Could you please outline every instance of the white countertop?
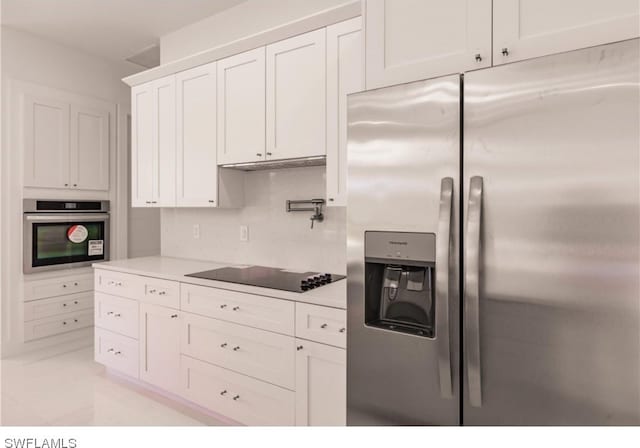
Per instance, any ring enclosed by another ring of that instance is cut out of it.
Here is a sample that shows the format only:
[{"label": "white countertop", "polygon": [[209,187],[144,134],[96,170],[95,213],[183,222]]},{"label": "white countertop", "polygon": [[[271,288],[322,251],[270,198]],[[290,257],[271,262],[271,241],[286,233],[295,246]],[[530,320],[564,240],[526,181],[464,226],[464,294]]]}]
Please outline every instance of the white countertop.
[{"label": "white countertop", "polygon": [[155,256],[149,257],[134,258],[93,264],[94,268],[109,270],[150,277],[159,278],[181,282],[241,292],[294,301],[346,309],[346,280],[342,280],[308,291],[300,293],[226,282],[186,277],[189,274],[234,265],[227,263],[202,261],[168,257]]}]

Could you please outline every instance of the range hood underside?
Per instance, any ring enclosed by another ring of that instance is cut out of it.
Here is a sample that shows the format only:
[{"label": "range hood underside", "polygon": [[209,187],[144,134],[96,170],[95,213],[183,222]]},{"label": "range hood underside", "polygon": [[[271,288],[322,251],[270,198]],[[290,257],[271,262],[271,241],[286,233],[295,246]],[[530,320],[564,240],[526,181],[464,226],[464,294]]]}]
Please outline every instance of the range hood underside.
[{"label": "range hood underside", "polygon": [[251,171],[268,170],[290,168],[316,166],[322,166],[326,165],[326,156],[315,156],[313,157],[308,157],[291,159],[262,161],[242,163],[220,165],[220,167],[245,171]]}]

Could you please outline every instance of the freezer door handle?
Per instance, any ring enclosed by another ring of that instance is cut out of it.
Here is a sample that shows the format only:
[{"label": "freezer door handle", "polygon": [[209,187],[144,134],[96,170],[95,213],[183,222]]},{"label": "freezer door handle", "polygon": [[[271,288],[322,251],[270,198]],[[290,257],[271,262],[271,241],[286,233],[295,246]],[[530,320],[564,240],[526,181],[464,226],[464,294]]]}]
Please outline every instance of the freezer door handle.
[{"label": "freezer door handle", "polygon": [[483,177],[475,176],[470,179],[468,207],[467,213],[466,234],[464,261],[464,330],[466,361],[470,406],[475,407],[481,407],[482,402],[479,313],[480,285],[479,281],[480,271],[481,232],[482,212]]},{"label": "freezer door handle", "polygon": [[449,301],[451,286],[450,276],[451,266],[451,258],[453,243],[451,230],[453,206],[453,180],[450,176],[441,180],[441,186],[438,231],[436,241],[436,286],[435,290],[436,312],[436,333],[438,353],[440,391],[442,398],[453,398],[451,359],[451,342],[449,316]]}]

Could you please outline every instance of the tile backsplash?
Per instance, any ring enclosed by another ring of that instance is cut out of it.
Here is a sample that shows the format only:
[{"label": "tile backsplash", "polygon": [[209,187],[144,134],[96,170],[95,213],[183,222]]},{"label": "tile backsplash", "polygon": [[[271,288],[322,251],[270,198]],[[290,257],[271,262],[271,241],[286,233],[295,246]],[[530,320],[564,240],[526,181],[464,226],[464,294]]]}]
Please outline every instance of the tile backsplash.
[{"label": "tile backsplash", "polygon": [[[242,264],[257,264],[294,269],[316,270],[344,274],[346,270],[346,209],[342,207],[323,207],[325,220],[310,229],[312,212],[286,213],[286,199],[302,199],[325,198],[325,167],[307,167],[245,173],[245,206],[240,209],[203,209],[187,208],[163,209],[161,213],[162,227],[162,256],[221,261]],[[249,227],[249,241],[240,241],[240,228],[243,224]],[[194,225],[199,225],[199,238],[194,238]]]}]

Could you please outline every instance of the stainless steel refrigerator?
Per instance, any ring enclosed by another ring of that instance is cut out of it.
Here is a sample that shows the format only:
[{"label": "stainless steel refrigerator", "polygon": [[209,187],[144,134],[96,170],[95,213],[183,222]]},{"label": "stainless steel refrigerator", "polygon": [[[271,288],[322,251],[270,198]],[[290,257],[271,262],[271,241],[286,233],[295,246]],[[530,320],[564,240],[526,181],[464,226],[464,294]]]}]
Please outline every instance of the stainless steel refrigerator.
[{"label": "stainless steel refrigerator", "polygon": [[640,425],[640,103],[639,40],[634,40],[350,95],[348,114],[348,264],[347,413],[349,425]]}]

